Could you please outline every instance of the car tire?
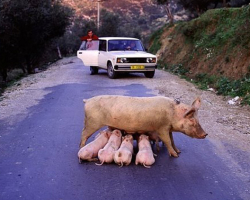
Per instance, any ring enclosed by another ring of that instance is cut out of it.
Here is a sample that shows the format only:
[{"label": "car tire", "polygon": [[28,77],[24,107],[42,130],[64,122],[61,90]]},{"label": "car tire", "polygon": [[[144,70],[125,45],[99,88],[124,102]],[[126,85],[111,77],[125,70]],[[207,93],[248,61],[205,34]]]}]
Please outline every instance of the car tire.
[{"label": "car tire", "polygon": [[107,73],[109,78],[111,79],[115,79],[117,76],[117,72],[115,72],[111,62],[109,62],[107,68]]},{"label": "car tire", "polygon": [[90,75],[93,75],[98,74],[98,68],[96,67],[90,66]]},{"label": "car tire", "polygon": [[153,78],[155,73],[155,69],[154,71],[150,71],[144,72],[145,77],[149,78]]}]

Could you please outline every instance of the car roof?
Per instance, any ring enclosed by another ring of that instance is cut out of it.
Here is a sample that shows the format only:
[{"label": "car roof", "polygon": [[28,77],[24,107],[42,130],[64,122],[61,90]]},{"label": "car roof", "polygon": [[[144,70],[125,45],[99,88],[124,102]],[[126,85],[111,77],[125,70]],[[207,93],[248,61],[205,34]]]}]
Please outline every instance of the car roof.
[{"label": "car roof", "polygon": [[99,37],[99,39],[108,40],[138,40],[140,39],[129,37]]}]

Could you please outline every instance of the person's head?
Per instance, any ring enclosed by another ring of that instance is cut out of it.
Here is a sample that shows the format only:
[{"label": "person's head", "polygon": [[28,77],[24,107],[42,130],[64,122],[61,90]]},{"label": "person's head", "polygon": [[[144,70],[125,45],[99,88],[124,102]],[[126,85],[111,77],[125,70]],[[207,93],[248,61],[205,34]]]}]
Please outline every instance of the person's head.
[{"label": "person's head", "polygon": [[134,41],[133,40],[130,44],[131,49],[132,48],[136,48],[134,47],[136,46]]},{"label": "person's head", "polygon": [[88,30],[87,35],[91,37],[93,36],[93,31],[92,30]]}]

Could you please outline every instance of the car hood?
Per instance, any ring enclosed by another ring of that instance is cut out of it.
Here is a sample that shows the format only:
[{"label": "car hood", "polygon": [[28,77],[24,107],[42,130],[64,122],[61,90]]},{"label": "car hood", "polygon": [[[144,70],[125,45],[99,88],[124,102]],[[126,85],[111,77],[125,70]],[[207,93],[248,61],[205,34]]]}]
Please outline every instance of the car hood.
[{"label": "car hood", "polygon": [[126,50],[128,51],[115,51],[109,52],[118,57],[156,57],[156,56],[150,53],[149,53],[142,51],[130,51]]}]

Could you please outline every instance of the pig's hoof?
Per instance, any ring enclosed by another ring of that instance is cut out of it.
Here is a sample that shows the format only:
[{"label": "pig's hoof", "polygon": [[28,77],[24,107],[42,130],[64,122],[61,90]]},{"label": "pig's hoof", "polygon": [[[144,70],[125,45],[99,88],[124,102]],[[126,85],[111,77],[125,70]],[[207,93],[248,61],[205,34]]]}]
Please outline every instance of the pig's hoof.
[{"label": "pig's hoof", "polygon": [[176,152],[172,152],[171,154],[170,152],[170,156],[172,156],[176,158],[178,158],[178,154]]},{"label": "pig's hoof", "polygon": [[174,149],[177,154],[180,154],[181,152],[179,149],[175,148]]},{"label": "pig's hoof", "polygon": [[81,163],[83,162],[81,158],[79,158],[79,164],[83,164]]},{"label": "pig's hoof", "polygon": [[144,164],[146,163],[143,163],[143,166],[146,168],[150,168],[152,167]]}]

